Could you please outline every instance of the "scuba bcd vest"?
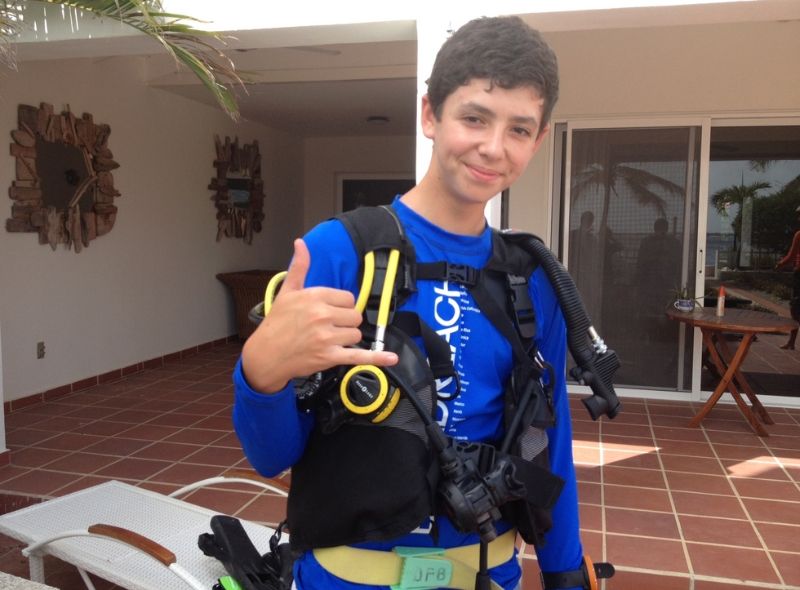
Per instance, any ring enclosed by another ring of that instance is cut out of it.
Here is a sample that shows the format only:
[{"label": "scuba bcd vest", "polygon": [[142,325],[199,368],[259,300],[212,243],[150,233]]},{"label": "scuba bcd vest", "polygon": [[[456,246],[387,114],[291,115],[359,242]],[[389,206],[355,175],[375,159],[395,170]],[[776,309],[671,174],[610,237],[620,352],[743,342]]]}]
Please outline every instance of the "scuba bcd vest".
[{"label": "scuba bcd vest", "polygon": [[[419,263],[398,219],[389,207],[364,207],[338,216],[350,235],[362,264],[362,286],[356,306],[364,314],[362,347],[397,351],[401,362],[394,367],[339,367],[309,378],[299,390],[302,405],[317,415],[317,425],[310,435],[304,455],[293,468],[287,515],[293,551],[394,538],[412,531],[430,514],[445,513],[461,531],[478,533],[484,542],[495,538],[494,522],[502,517],[513,524],[527,543],[539,546],[551,524],[550,513],[564,482],[549,471],[546,428],[556,423],[550,393],[555,377],[535,348],[536,319],[527,284],[538,262],[518,236],[493,232],[491,260],[481,269],[441,262]],[[395,311],[404,298],[415,291],[417,280],[442,280],[461,283],[469,290],[482,313],[511,345],[513,366],[504,395],[505,438],[492,444],[451,441],[435,422],[436,379],[447,375],[457,380],[447,344],[414,313]],[[618,409],[616,398],[609,396],[608,407]],[[427,359],[414,340],[423,344]]]}]

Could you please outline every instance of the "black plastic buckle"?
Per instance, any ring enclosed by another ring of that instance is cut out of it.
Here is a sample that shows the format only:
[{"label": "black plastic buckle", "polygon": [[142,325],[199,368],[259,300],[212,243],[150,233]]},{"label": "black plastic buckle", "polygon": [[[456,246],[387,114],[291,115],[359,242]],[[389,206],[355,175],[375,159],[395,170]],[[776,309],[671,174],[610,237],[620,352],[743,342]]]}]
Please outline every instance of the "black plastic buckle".
[{"label": "black plastic buckle", "polygon": [[445,263],[445,277],[448,282],[456,282],[470,287],[476,285],[478,280],[479,271],[473,267],[465,265]]},{"label": "black plastic buckle", "polygon": [[528,282],[525,277],[514,275],[507,275],[514,312],[514,321],[520,336],[524,339],[530,339],[534,337],[536,329],[535,314],[528,290]]}]

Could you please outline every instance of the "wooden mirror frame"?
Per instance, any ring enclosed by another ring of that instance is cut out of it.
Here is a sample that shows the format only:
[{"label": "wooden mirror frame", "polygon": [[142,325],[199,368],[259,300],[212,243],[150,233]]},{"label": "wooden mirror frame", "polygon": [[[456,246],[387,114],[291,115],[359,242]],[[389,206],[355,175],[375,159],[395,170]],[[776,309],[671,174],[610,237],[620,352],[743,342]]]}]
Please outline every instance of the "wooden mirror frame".
[{"label": "wooden mirror frame", "polygon": [[[54,251],[60,242],[78,252],[92,240],[112,230],[118,209],[113,202],[120,194],[114,187],[111,171],[119,167],[107,145],[111,129],[108,124],[95,124],[91,114],[85,113],[78,120],[69,109],[56,115],[52,105],[42,102],[39,107],[21,104],[18,108],[18,129],[12,132],[11,155],[16,158],[16,180],[12,181],[9,194],[13,201],[11,218],[6,220],[6,229],[10,232],[38,232],[40,244],[49,244]],[[62,209],[48,204],[43,194],[38,170],[43,170],[44,163],[37,160],[37,138],[47,142],[58,142],[81,149],[87,176],[76,188],[70,203]],[[91,198],[92,206],[80,210],[79,201]]]},{"label": "wooden mirror frame", "polygon": [[[252,244],[253,234],[261,231],[264,217],[263,208],[264,195],[261,174],[261,158],[257,141],[239,146],[238,136],[232,142],[227,135],[223,143],[218,135],[214,135],[216,158],[214,162],[216,176],[212,178],[208,188],[216,193],[212,196],[217,212],[218,226],[216,240],[220,241],[223,236],[241,238],[248,244]],[[231,173],[239,174],[249,180],[249,197],[245,207],[236,205],[229,191],[228,180]]]}]

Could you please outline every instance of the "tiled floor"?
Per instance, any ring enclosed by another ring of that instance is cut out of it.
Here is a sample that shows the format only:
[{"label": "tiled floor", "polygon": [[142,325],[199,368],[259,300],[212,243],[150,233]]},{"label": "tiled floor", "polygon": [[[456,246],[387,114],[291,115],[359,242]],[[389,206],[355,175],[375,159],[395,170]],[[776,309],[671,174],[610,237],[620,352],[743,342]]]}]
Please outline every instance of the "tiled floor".
[{"label": "tiled floor", "polygon": [[[577,399],[573,400],[574,448],[579,480],[583,539],[588,553],[597,560],[608,559],[617,565],[618,575],[604,586],[610,590],[730,590],[742,588],[800,589],[800,410],[770,409],[776,424],[768,427],[771,437],[762,439],[752,434],[734,406],[718,406],[698,430],[686,426],[694,411],[690,404],[625,399],[625,410],[615,421],[592,422]],[[0,469],[0,494],[6,495],[7,510],[25,503],[25,497],[48,499],[115,477],[165,493],[192,481],[246,465],[230,426],[230,370],[239,349],[233,343],[47,403],[6,415],[7,443],[11,450],[11,464]],[[197,491],[187,499],[220,511],[272,524],[281,517],[285,505],[276,497],[233,488]],[[27,570],[16,541],[0,536],[0,570],[24,576]],[[48,583],[65,590],[77,590],[83,587],[74,571],[57,561],[48,562]],[[535,560],[525,559],[526,589],[539,588]],[[12,503],[9,495],[23,496]]]}]

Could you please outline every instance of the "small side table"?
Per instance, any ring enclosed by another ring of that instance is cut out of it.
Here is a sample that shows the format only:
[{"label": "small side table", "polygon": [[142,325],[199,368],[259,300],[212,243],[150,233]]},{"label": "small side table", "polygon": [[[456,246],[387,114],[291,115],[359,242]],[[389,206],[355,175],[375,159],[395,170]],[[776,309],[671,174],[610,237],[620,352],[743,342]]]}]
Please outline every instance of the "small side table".
[{"label": "small side table", "polygon": [[274,270],[267,270],[258,269],[217,274],[216,277],[230,289],[234,299],[237,333],[240,340],[244,341],[250,336],[256,327],[248,318],[249,311],[257,304],[263,300],[267,284],[272,277],[280,271]]},{"label": "small side table", "polygon": [[[756,333],[788,333],[798,327],[798,323],[791,319],[761,312],[739,309],[726,309],[724,316],[717,316],[715,308],[697,308],[691,312],[681,312],[670,307],[665,313],[670,318],[701,330],[703,341],[717,370],[722,377],[713,393],[695,417],[690,421],[690,425],[696,427],[703,420],[726,391],[730,392],[741,412],[759,436],[770,436],[762,424],[774,423],[740,370]],[[742,338],[735,352],[731,352],[723,333],[741,334]],[[749,407],[742,397],[743,391],[751,403]]]}]

